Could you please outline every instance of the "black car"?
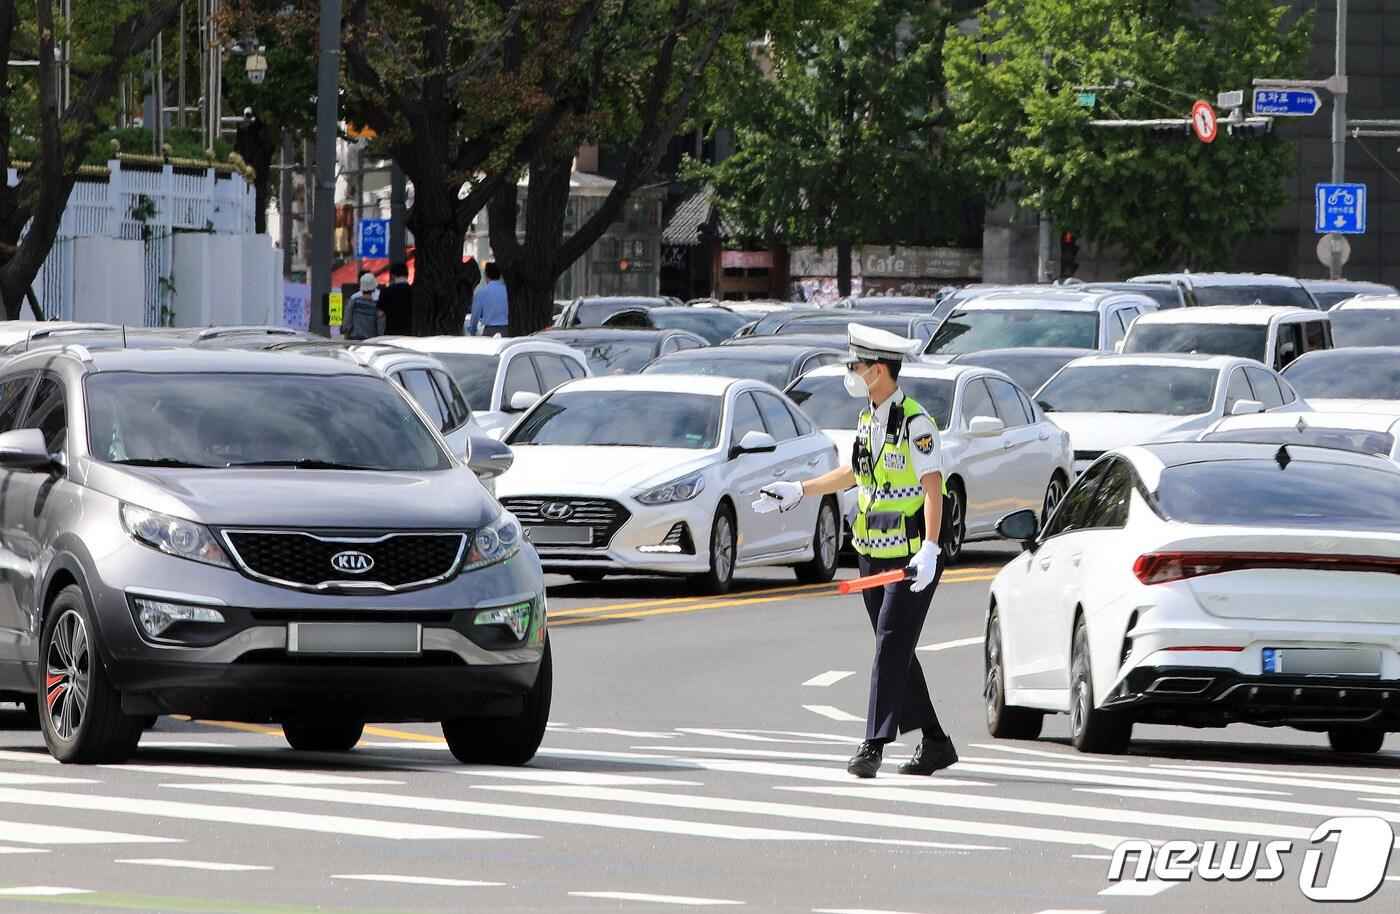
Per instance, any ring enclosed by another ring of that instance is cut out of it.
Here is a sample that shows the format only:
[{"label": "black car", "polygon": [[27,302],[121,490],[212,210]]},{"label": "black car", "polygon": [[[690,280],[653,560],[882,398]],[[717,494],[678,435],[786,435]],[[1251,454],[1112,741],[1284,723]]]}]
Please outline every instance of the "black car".
[{"label": "black car", "polygon": [[706,347],[708,343],[702,336],[682,330],[634,329],[629,328],[583,328],[577,329],[544,331],[538,337],[574,348],[585,355],[594,374],[598,375],[638,373],[655,358],[675,352]]},{"label": "black car", "polygon": [[558,328],[598,327],[615,315],[627,311],[646,311],[654,308],[684,306],[680,300],[667,296],[594,296],[575,299],[558,316],[553,325]]},{"label": "black car", "polygon": [[792,334],[811,335],[846,335],[849,324],[854,323],[889,331],[897,335],[926,342],[941,322],[930,314],[867,312],[842,309],[794,313],[780,319],[764,318],[750,335],[787,335]]},{"label": "black car", "polygon": [[726,345],[675,353],[659,358],[646,367],[643,373],[712,375],[762,381],[781,389],[807,371],[839,361],[845,353],[840,349],[800,345],[732,346]]}]

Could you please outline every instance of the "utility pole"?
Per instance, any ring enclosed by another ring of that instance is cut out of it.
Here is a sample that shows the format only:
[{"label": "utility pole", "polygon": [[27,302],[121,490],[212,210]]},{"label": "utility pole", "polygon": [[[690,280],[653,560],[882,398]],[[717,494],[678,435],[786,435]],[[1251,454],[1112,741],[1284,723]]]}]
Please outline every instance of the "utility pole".
[{"label": "utility pole", "polygon": [[320,53],[317,96],[316,169],[312,248],[310,255],[312,298],[311,330],[328,335],[328,296],[331,291],[334,235],[336,144],[338,132],[338,82],[340,57],[341,1],[337,0],[320,0]]},{"label": "utility pole", "polygon": [[279,178],[279,232],[282,250],[282,274],[284,280],[290,280],[292,272],[294,241],[293,187],[294,171],[296,167],[292,133],[285,126],[281,132],[281,142]]},{"label": "utility pole", "polygon": [[389,249],[391,262],[406,262],[406,178],[398,163],[394,162],[391,168],[390,224]]},{"label": "utility pole", "polygon": [[[1048,283],[1052,282],[1050,263],[1051,259],[1051,215],[1043,210],[1038,215],[1038,234],[1037,283]],[[1053,56],[1047,52],[1042,59],[1047,71],[1047,82],[1052,78]]]},{"label": "utility pole", "polygon": [[[1347,121],[1347,93],[1345,84],[1347,57],[1347,0],[1337,0],[1336,23],[1335,72],[1341,91],[1334,91],[1332,118],[1332,166],[1331,179],[1334,184],[1344,183]],[[1330,279],[1341,280],[1343,267],[1342,236],[1334,232],[1331,236],[1330,259]]]}]

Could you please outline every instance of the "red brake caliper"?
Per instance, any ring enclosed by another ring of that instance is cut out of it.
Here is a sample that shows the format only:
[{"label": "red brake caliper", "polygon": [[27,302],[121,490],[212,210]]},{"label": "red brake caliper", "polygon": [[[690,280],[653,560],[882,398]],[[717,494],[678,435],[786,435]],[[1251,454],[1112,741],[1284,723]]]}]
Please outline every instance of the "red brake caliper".
[{"label": "red brake caliper", "polygon": [[47,706],[51,709],[57,699],[67,687],[66,678],[66,673],[60,673],[56,674],[48,674],[46,678],[47,698]]}]

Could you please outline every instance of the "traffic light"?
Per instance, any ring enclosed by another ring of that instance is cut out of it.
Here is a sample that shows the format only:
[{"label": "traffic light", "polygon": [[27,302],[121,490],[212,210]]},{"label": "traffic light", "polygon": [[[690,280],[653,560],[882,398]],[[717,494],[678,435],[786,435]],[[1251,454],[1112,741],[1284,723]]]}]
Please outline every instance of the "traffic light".
[{"label": "traffic light", "polygon": [[1273,118],[1251,118],[1237,122],[1226,122],[1228,135],[1235,138],[1257,138],[1267,136],[1272,132]]},{"label": "traffic light", "polygon": [[1075,235],[1071,232],[1063,232],[1061,237],[1060,252],[1060,278],[1065,279],[1073,277],[1079,268],[1078,258],[1079,248]]},{"label": "traffic light", "polygon": [[1192,136],[1193,130],[1190,120],[1184,120],[1179,122],[1167,123],[1157,123],[1149,126],[1149,133],[1153,139],[1164,141],[1182,139]]}]

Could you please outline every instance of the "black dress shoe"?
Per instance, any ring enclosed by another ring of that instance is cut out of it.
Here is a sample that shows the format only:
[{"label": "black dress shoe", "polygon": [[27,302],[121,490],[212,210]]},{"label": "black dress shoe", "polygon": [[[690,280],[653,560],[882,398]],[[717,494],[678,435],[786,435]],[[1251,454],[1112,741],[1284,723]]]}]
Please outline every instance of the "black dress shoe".
[{"label": "black dress shoe", "polygon": [[883,752],[882,744],[864,741],[855,755],[851,758],[848,764],[848,772],[859,778],[874,778],[882,763]]},{"label": "black dress shoe", "polygon": [[938,740],[922,739],[911,758],[899,767],[899,772],[903,774],[920,775],[929,775],[938,770],[949,767],[958,761],[958,756],[950,739],[945,736]]}]

